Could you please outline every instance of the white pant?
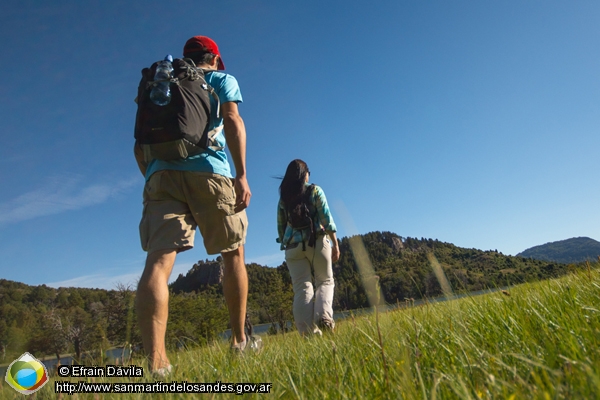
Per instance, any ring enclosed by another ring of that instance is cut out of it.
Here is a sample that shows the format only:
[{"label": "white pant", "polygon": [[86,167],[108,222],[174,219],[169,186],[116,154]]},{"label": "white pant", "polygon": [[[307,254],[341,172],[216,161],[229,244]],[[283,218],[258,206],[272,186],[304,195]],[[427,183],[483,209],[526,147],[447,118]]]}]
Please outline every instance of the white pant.
[{"label": "white pant", "polygon": [[[285,257],[292,281],[294,293],[293,312],[296,326],[300,334],[321,333],[318,324],[323,323],[333,328],[334,324],[332,307],[334,292],[334,283],[331,256],[331,245],[327,236],[318,236],[314,248],[307,245],[304,252],[301,243],[294,248],[286,249]],[[315,292],[313,290],[311,264],[314,269]]]}]

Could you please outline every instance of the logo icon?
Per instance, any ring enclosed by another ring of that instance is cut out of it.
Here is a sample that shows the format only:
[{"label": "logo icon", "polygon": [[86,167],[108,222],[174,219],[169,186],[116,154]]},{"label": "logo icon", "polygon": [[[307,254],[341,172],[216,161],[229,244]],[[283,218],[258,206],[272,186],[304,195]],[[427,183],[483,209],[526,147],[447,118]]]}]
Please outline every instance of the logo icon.
[{"label": "logo icon", "polygon": [[6,372],[5,381],[18,392],[28,395],[35,392],[45,385],[48,381],[48,374],[46,369],[42,362],[37,359],[27,352],[26,352],[10,364]]}]

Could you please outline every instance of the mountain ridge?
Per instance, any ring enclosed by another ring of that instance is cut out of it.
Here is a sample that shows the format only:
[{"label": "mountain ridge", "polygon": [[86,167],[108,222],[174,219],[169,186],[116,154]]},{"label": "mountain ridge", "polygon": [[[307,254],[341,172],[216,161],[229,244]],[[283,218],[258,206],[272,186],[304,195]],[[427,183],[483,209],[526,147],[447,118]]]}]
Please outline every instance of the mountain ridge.
[{"label": "mountain ridge", "polygon": [[552,262],[566,263],[566,264],[597,260],[600,255],[600,242],[588,237],[575,237],[573,238],[551,242],[529,248],[517,254],[517,256]]}]

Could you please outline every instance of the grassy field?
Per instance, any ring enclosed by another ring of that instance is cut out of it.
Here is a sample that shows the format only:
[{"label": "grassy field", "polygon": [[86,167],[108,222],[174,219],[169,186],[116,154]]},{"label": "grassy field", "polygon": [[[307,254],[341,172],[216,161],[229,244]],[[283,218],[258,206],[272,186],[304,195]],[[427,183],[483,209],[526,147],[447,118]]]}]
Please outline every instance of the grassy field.
[{"label": "grassy field", "polygon": [[[560,279],[521,285],[502,292],[352,318],[339,323],[335,333],[320,337],[302,338],[296,333],[274,336],[263,336],[264,348],[259,354],[249,353],[239,357],[231,355],[226,343],[217,343],[212,346],[171,353],[171,360],[176,366],[175,372],[167,381],[210,383],[272,383],[270,395],[247,394],[243,397],[258,397],[316,399],[541,399],[600,399],[600,271],[597,264],[587,270],[577,272]],[[151,377],[139,378],[88,378],[87,382],[128,383],[155,382]],[[142,394],[76,394],[62,398],[140,398],[149,396]],[[36,399],[55,398],[54,379],[35,395]],[[0,398],[24,398],[2,381]],[[183,394],[160,394],[157,398],[177,398],[194,396]],[[213,394],[207,398],[234,398],[234,394]],[[135,364],[145,366],[140,359]]]}]

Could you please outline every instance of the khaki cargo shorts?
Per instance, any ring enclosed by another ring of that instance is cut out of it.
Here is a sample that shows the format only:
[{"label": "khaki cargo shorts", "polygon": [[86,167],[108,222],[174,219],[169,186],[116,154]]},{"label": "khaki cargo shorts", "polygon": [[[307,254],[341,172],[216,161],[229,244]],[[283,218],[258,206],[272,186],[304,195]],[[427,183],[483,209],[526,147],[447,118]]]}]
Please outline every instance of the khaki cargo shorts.
[{"label": "khaki cargo shorts", "polygon": [[209,173],[171,170],[163,170],[154,173],[146,183],[143,196],[144,208],[140,228],[141,247],[149,253],[157,250],[172,249],[180,251],[191,249],[194,245],[195,230],[197,225],[203,238],[207,254],[215,254],[232,251],[244,244],[247,230],[248,222],[245,210],[234,214],[235,194],[232,179],[220,175]]}]

